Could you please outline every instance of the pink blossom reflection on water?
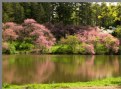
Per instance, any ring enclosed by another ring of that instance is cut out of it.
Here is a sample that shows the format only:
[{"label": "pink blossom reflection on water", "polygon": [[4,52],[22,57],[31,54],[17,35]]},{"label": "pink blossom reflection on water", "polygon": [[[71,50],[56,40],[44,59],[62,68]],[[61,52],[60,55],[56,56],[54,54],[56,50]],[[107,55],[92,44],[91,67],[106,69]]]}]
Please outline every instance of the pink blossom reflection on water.
[{"label": "pink blossom reflection on water", "polygon": [[7,83],[16,84],[21,84],[40,83],[50,83],[67,82],[73,82],[88,81],[98,79],[102,79],[108,77],[114,77],[121,76],[121,56],[106,56],[97,55],[99,56],[83,55],[3,55],[3,62],[2,64],[3,72],[2,79],[3,77],[3,82]]}]

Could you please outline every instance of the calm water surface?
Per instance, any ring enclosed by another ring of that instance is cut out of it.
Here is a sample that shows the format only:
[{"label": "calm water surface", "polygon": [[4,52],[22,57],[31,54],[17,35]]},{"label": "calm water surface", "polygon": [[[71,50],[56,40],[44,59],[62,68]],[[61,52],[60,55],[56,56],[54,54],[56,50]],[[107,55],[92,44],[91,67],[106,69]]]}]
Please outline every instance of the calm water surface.
[{"label": "calm water surface", "polygon": [[109,77],[116,77],[121,76],[121,56],[106,56],[97,55],[99,56],[79,55],[3,55],[3,60],[2,64],[3,72],[2,78],[4,79],[2,81],[6,83],[16,84],[20,84],[39,83],[50,83],[67,82],[81,82],[104,78]]}]

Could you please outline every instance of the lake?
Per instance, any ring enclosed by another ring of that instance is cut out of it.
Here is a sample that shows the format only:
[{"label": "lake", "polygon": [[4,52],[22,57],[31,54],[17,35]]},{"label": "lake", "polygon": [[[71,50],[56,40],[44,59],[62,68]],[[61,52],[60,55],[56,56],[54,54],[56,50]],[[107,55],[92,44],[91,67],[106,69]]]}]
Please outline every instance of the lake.
[{"label": "lake", "polygon": [[53,83],[72,82],[83,82],[110,77],[116,77],[121,76],[121,56],[115,55],[97,55],[93,56],[89,55],[3,55],[2,58],[3,58],[2,61],[2,81],[6,83],[15,84],[22,84],[41,83]]}]

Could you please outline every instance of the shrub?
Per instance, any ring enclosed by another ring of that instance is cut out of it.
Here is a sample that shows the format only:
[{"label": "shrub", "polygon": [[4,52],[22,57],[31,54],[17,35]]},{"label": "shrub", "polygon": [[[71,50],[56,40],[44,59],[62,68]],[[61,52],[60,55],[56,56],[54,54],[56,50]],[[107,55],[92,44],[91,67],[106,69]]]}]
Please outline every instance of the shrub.
[{"label": "shrub", "polygon": [[15,23],[11,22],[5,22],[7,23],[3,24],[3,26],[2,29],[3,27],[2,33],[3,31],[2,37],[3,35],[3,41],[14,42],[23,42],[19,44],[19,43],[15,46],[20,46],[15,48],[19,49],[29,49],[33,48],[33,45],[37,47],[35,48],[39,48],[40,50],[44,50],[51,47],[53,44],[54,46],[54,44],[56,40],[54,37],[47,28],[43,25],[38,23],[33,19],[26,19],[23,24],[19,25]]},{"label": "shrub", "polygon": [[113,35],[119,38],[121,38],[121,26],[117,26],[116,30],[113,32]]},{"label": "shrub", "polygon": [[[37,45],[37,47],[41,48],[45,47],[48,48],[52,46],[55,42],[55,38],[53,36],[50,32],[45,26],[38,23],[34,20],[32,19],[28,19],[24,20],[24,26],[23,24],[24,29],[21,31],[25,33],[26,34],[22,34],[23,36],[28,38],[32,38],[32,42],[36,45]],[[29,35],[26,35],[27,34]]]},{"label": "shrub", "polygon": [[17,40],[15,39],[19,36],[11,29],[6,29],[3,33],[3,37],[4,41],[10,41]]},{"label": "shrub", "polygon": [[[102,32],[102,30],[97,27],[87,27],[87,30],[86,28],[84,29],[80,32],[79,33],[72,36],[73,35],[69,35],[65,38],[61,38],[60,42],[58,42],[62,45],[68,45],[68,49],[72,50],[73,51],[68,51],[73,53],[89,54],[100,54],[113,53],[117,53],[119,49],[119,40],[111,35],[112,34]],[[58,50],[58,51],[62,50],[60,51],[65,51],[60,48],[60,50]],[[66,51],[67,53],[67,50],[65,50]]]},{"label": "shrub", "polygon": [[15,54],[16,53],[16,49],[14,44],[5,42],[3,42],[2,45],[2,53],[11,54]]},{"label": "shrub", "polygon": [[86,54],[95,54],[94,48],[93,44],[86,44],[84,48],[85,48]]},{"label": "shrub", "polygon": [[[72,50],[70,51],[68,51],[74,53],[89,54],[100,54],[113,53],[117,53],[119,49],[119,40],[111,35],[112,34],[102,32],[102,30],[97,27],[87,27],[86,29],[86,26],[83,30],[79,30],[81,31],[77,34],[73,35],[69,35],[64,38],[61,38],[60,42],[59,43],[59,44],[64,45],[68,45],[68,49]],[[59,50],[59,47],[57,51],[64,51],[61,46]],[[65,51],[67,52],[67,49],[65,48],[66,50]]]},{"label": "shrub", "polygon": [[9,54],[15,54],[16,53],[16,49],[14,45],[13,44],[9,44]]},{"label": "shrub", "polygon": [[84,54],[86,54],[85,44],[83,43],[79,44],[77,44],[75,48],[75,53]]},{"label": "shrub", "polygon": [[20,43],[18,47],[20,51],[21,50],[29,50],[33,48],[35,46],[31,45],[33,44],[27,43],[25,41],[21,43]]},{"label": "shrub", "polygon": [[50,51],[50,53],[57,53],[57,49],[61,46],[58,45],[55,45],[54,47],[53,45]]},{"label": "shrub", "polygon": [[9,51],[9,44],[6,42],[2,42],[2,53],[6,53],[7,51],[8,49]]},{"label": "shrub", "polygon": [[53,47],[52,46],[52,51],[50,52],[55,53],[56,53],[59,54],[57,53],[61,54],[65,54],[72,53],[72,50],[70,46],[68,45],[61,45]]},{"label": "shrub", "polygon": [[97,43],[95,47],[95,50],[96,54],[105,54],[109,52],[109,51],[104,44]]},{"label": "shrub", "polygon": [[[68,45],[69,50],[68,51],[71,52],[72,51],[72,53],[77,53],[76,47],[78,43],[79,45],[80,42],[77,37],[77,36],[70,35],[65,38],[61,38],[60,42],[59,43],[63,45]],[[70,50],[71,50],[71,51],[70,51]]]},{"label": "shrub", "polygon": [[[88,30],[84,30],[80,32],[77,34],[78,38],[80,41],[81,42],[87,44],[93,44],[95,48],[96,46],[97,49],[96,50],[100,49],[100,47],[104,47],[102,48],[101,49],[106,52],[103,53],[106,53],[108,51],[107,50],[111,50],[110,51],[110,52],[117,53],[119,49],[119,40],[111,35],[112,34],[102,32],[102,30],[97,27],[90,27],[88,28],[86,29]],[[92,50],[90,50],[91,53],[95,53],[93,49],[95,49],[91,46],[90,46]],[[102,44],[103,44],[103,46],[99,45]],[[103,49],[105,48],[106,49],[108,49],[106,50]],[[98,52],[100,53],[99,50]]]},{"label": "shrub", "polygon": [[119,50],[119,54],[121,54],[121,46],[120,44]]}]

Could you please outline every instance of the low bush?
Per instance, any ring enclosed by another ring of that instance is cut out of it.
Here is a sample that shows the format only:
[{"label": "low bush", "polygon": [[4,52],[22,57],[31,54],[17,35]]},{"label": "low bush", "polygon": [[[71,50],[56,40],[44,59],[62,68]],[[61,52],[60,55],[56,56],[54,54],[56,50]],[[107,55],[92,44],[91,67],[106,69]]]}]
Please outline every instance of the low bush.
[{"label": "low bush", "polygon": [[51,49],[51,53],[60,54],[64,54],[73,53],[71,47],[68,45],[59,45],[57,46],[53,46]]},{"label": "low bush", "polygon": [[2,44],[2,50],[3,48],[2,53],[11,54],[15,54],[16,53],[16,49],[14,43],[10,43],[4,42]]},{"label": "low bush", "polygon": [[32,44],[28,43],[24,41],[25,42],[20,43],[16,46],[18,49],[19,50],[29,50],[33,48],[35,46]]},{"label": "low bush", "polygon": [[107,33],[103,33],[98,27],[87,27],[89,28],[85,29],[77,34],[73,35],[69,35],[64,38],[61,38],[59,42],[59,45],[62,45],[60,46],[59,47],[54,49],[56,53],[72,53],[87,54],[113,54],[118,53],[119,47],[119,40],[111,35],[112,34]]},{"label": "low bush", "polygon": [[121,38],[121,26],[117,26],[116,30],[112,33],[115,37]]},{"label": "low bush", "polygon": [[109,51],[105,46],[104,44],[97,43],[95,47],[95,50],[96,54],[105,54],[109,52]]},{"label": "low bush", "polygon": [[60,50],[64,50],[69,53],[78,53],[78,47],[77,47],[80,43],[80,42],[77,37],[77,36],[70,35],[65,38],[61,38],[61,41],[60,39],[59,44],[63,45],[62,46],[60,49]]}]

